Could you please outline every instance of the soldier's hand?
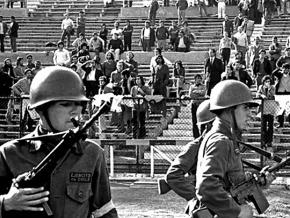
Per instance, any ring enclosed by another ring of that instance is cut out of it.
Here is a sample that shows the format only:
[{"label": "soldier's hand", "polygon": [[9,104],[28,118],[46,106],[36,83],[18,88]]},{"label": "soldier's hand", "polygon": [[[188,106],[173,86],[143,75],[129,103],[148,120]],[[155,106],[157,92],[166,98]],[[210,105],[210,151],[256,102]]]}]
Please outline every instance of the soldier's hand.
[{"label": "soldier's hand", "polygon": [[239,215],[238,218],[253,218],[253,211],[252,207],[246,204],[244,204],[240,206],[241,210]]},{"label": "soldier's hand", "polygon": [[13,183],[8,193],[4,197],[3,207],[5,211],[15,210],[20,211],[43,211],[43,208],[39,205],[49,200],[48,197],[49,193],[48,191],[44,191],[44,187],[36,188],[17,188]]},{"label": "soldier's hand", "polygon": [[260,172],[261,175],[263,175],[265,182],[264,180],[263,188],[268,188],[271,184],[276,178],[276,175],[275,174],[268,171],[268,170],[270,166],[267,166],[263,168]]}]

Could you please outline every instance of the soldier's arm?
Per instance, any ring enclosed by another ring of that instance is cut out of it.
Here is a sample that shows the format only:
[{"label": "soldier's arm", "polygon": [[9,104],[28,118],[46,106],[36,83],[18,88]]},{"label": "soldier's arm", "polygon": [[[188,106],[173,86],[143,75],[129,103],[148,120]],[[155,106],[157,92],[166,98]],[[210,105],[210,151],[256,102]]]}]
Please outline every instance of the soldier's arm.
[{"label": "soldier's arm", "polygon": [[[171,188],[176,193],[180,196],[188,201],[194,198],[195,198],[195,175],[197,155],[199,147],[200,140],[198,137],[198,140],[194,140],[194,141],[187,144],[185,148],[175,159],[171,165],[167,172],[166,179],[168,184]],[[194,173],[194,177],[186,177],[185,178],[186,174],[191,174]],[[194,172],[190,171],[193,170]]]}]

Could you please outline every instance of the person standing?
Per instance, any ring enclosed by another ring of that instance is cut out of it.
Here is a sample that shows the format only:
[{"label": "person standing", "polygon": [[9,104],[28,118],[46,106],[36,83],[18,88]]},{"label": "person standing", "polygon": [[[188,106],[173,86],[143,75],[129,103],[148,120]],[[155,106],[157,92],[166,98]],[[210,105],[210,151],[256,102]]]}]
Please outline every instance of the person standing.
[{"label": "person standing", "polygon": [[233,46],[235,47],[235,51],[236,49],[237,51],[236,46],[232,41],[230,37],[228,36],[228,32],[224,32],[224,36],[220,41],[219,47],[219,51],[221,55],[224,66],[225,67],[229,62],[230,57],[231,53],[231,47]]},{"label": "person standing", "polygon": [[166,41],[168,37],[169,39],[169,34],[168,30],[164,25],[164,21],[160,20],[159,23],[159,27],[157,27],[156,32],[157,48],[161,48],[161,49],[166,51],[167,49],[167,43]]},{"label": "person standing", "polygon": [[126,25],[123,29],[124,43],[124,51],[131,51],[132,39],[133,30],[133,26],[130,24],[130,20],[128,20],[126,21]]},{"label": "person standing", "polygon": [[77,29],[76,34],[77,38],[78,38],[80,33],[82,33],[85,38],[85,30],[86,20],[84,16],[84,11],[81,10],[79,13],[79,15],[76,19],[76,31]]},{"label": "person standing", "polygon": [[148,19],[146,22],[145,20],[145,25],[142,29],[141,31],[140,40],[143,52],[144,51],[151,51],[151,47],[154,46],[155,42],[155,31],[154,29],[150,27],[150,22]]},{"label": "person standing", "polygon": [[204,84],[202,82],[202,77],[200,74],[196,74],[194,78],[194,83],[190,86],[189,91],[189,96],[192,100],[191,103],[191,107],[192,125],[193,138],[197,138],[200,136],[200,132],[197,125],[197,109],[199,105],[201,100],[204,100],[206,92],[206,88]]},{"label": "person standing", "polygon": [[4,22],[3,21],[3,16],[0,16],[0,51],[3,52],[5,51],[4,41],[6,34],[8,30],[8,27],[6,23]]},{"label": "person standing", "polygon": [[101,29],[99,33],[99,37],[101,37],[104,41],[104,52],[106,52],[107,47],[107,43],[108,29],[107,30],[106,25],[104,22],[101,27]]},{"label": "person standing", "polygon": [[58,48],[54,53],[53,61],[54,65],[59,66],[69,66],[70,60],[70,55],[68,51],[69,50],[64,49],[64,43],[61,41],[59,41],[57,45],[58,47]]},{"label": "person standing", "polygon": [[[133,138],[136,139],[141,139],[145,137],[146,135],[146,124],[145,126],[146,118],[146,113],[148,110],[148,105],[146,101],[142,100],[134,99],[134,105],[132,113],[133,117],[132,118],[133,134]],[[131,88],[131,96],[134,98],[139,98],[144,97],[151,94],[151,91],[149,87],[145,85],[145,82],[143,77],[141,76],[137,76],[136,79],[136,85]]]},{"label": "person standing", "polygon": [[218,3],[218,18],[225,18],[226,12],[226,0],[216,0]]},{"label": "person standing", "polygon": [[170,49],[173,50],[177,39],[178,37],[179,29],[177,25],[176,20],[175,22],[173,19],[172,24],[169,28],[168,32],[169,32],[170,45]]},{"label": "person standing", "polygon": [[11,16],[11,23],[10,23],[8,32],[9,34],[11,46],[12,52],[16,52],[17,50],[17,45],[16,40],[18,37],[19,24],[16,21],[15,17],[13,16]]},{"label": "person standing", "polygon": [[[196,168],[198,151],[201,143],[206,133],[211,129],[215,116],[215,114],[211,113],[209,110],[210,103],[209,100],[205,100],[198,107],[196,115],[201,136],[188,143],[184,148],[178,155],[171,164],[166,174],[165,179],[163,183],[166,182],[168,186],[177,194],[181,197],[185,199],[188,203],[185,212],[191,217],[194,207],[193,205],[196,198],[195,192]],[[158,181],[159,185],[160,194],[164,194],[167,193],[162,190],[162,178]]]},{"label": "person standing", "polygon": [[260,43],[261,39],[259,36],[257,36],[254,41],[254,44],[250,46],[249,45],[249,49],[247,53],[247,58],[246,63],[247,61],[247,67],[249,67],[253,65],[255,59],[259,58],[259,54],[260,50],[264,49],[264,46]]},{"label": "person standing", "polygon": [[[252,174],[245,174],[238,140],[241,140],[241,131],[248,129],[248,122],[251,117],[250,107],[255,107],[259,105],[253,101],[250,89],[244,84],[235,80],[225,80],[216,85],[212,90],[215,95],[210,95],[210,111],[216,115],[215,120],[211,129],[205,136],[199,149],[197,161],[196,182],[196,196],[198,200],[197,205],[201,206],[198,208],[208,209],[208,213],[213,216],[227,218],[238,218],[253,217],[253,210],[251,206],[245,203],[240,205],[234,200],[229,191],[237,185],[255,177]],[[263,174],[264,182],[260,182],[262,187],[267,187],[276,178],[273,174],[268,172],[265,167],[259,175]]]},{"label": "person standing", "polygon": [[159,4],[157,0],[151,0],[151,2],[149,6],[148,19],[150,22],[151,26],[155,26],[155,23],[157,11],[159,8]]},{"label": "person standing", "polygon": [[261,133],[261,137],[264,141],[264,145],[267,147],[272,147],[273,135],[273,131],[274,117],[269,110],[267,111],[268,108],[265,108],[265,105],[269,105],[270,104],[266,104],[267,100],[274,100],[275,98],[275,88],[271,83],[271,78],[268,74],[262,78],[262,85],[259,86],[256,95],[256,97],[261,99],[265,102],[263,104],[264,108],[262,112],[261,123],[262,130]]},{"label": "person standing", "polygon": [[65,38],[66,36],[67,38],[67,48],[71,47],[70,46],[70,39],[72,34],[74,30],[73,31],[74,25],[73,20],[69,18],[69,14],[67,13],[64,14],[65,18],[62,22],[61,27],[62,33],[61,37],[61,41],[64,42]]},{"label": "person standing", "polygon": [[205,4],[205,0],[197,0],[199,9],[200,17],[202,17],[202,10],[207,18],[208,14],[206,8],[207,6]]},{"label": "person standing", "polygon": [[[45,212],[41,204],[48,203],[54,218],[62,218],[66,217],[75,218],[85,217],[116,218],[118,217],[117,211],[112,200],[108,173],[106,167],[105,157],[103,149],[97,144],[90,140],[82,139],[70,145],[72,149],[58,162],[55,170],[44,175],[48,184],[38,187],[19,188],[12,179],[24,177],[24,172],[27,172],[37,165],[62,140],[62,136],[56,133],[63,132],[75,128],[71,119],[80,116],[84,103],[89,101],[84,92],[84,87],[80,77],[73,71],[67,67],[51,66],[43,69],[40,73],[36,75],[31,84],[30,91],[30,103],[29,107],[37,112],[41,120],[34,131],[20,140],[13,140],[1,146],[0,151],[1,156],[0,165],[0,170],[1,184],[0,193],[1,213],[8,217],[48,217]],[[42,140],[35,140],[32,138],[42,136]]]},{"label": "person standing", "polygon": [[209,58],[206,59],[204,67],[205,78],[206,86],[206,95],[209,96],[210,96],[211,92],[211,90],[217,83],[221,81],[221,74],[223,73],[224,69],[223,65],[222,60],[216,57],[216,50],[214,49],[209,49]]},{"label": "person standing", "polygon": [[281,51],[282,53],[282,46],[278,41],[277,35],[272,38],[272,42],[269,46],[270,62],[273,70],[275,69],[276,65],[276,63],[281,56],[282,56]]},{"label": "person standing", "polygon": [[228,37],[231,37],[233,33],[233,28],[234,30],[233,26],[233,22],[230,20],[229,19],[228,15],[225,15],[224,20],[222,24],[222,29],[223,33],[226,32],[228,33]]},{"label": "person standing", "polygon": [[185,17],[186,9],[188,8],[188,4],[187,0],[178,0],[176,3],[177,10],[178,14],[178,25],[180,25],[185,21]]}]

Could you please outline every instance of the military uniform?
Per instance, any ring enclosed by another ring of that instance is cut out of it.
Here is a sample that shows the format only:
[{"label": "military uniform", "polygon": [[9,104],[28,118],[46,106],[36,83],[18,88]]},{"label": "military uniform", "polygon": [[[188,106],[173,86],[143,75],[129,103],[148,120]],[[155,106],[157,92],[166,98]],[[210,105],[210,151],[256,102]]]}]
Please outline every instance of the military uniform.
[{"label": "military uniform", "polygon": [[[174,161],[171,165],[167,172],[166,180],[171,189],[175,192],[180,196],[188,201],[196,198],[195,193],[195,182],[196,164],[197,156],[199,147],[203,138],[202,136],[187,144],[183,151],[176,157]],[[184,176],[189,173],[188,177]]]},{"label": "military uniform", "polygon": [[229,192],[230,187],[238,184],[246,179],[242,163],[241,155],[238,146],[229,138],[233,138],[230,123],[217,117],[213,124],[212,130],[208,132],[201,145],[198,156],[196,179],[196,195],[201,204],[207,207],[212,212],[218,216],[218,218],[237,218],[240,212],[240,207],[230,195]]},{"label": "military uniform", "polygon": [[[53,212],[52,218],[82,218],[89,217],[94,218],[98,217],[105,218],[114,218],[118,217],[116,210],[112,201],[110,187],[104,154],[102,148],[91,140],[86,140],[75,144],[71,152],[64,157],[58,164],[56,168],[50,176],[50,180],[48,185],[50,194],[48,202]],[[14,140],[5,144],[0,147],[0,194],[6,194],[10,187],[13,178],[30,170],[39,163],[60,140],[62,138],[53,136],[41,141],[22,141]],[[3,208],[3,195],[0,195],[0,218],[23,217],[27,218],[36,217],[38,218],[47,217],[44,212],[17,212],[21,216],[10,215],[11,212],[6,212]],[[36,137],[44,134],[41,127],[39,125],[35,131],[24,137]],[[23,215],[27,213],[31,215]]]}]

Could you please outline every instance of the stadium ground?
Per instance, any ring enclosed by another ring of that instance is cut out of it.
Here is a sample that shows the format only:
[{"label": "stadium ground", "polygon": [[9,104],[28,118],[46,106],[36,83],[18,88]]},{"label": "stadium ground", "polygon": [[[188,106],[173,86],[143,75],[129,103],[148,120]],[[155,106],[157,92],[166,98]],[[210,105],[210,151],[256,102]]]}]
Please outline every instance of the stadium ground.
[{"label": "stadium ground", "polygon": [[[186,201],[181,198],[171,191],[165,195],[158,195],[157,186],[131,186],[127,184],[120,184],[112,183],[112,193],[114,202],[116,207],[117,207],[120,218],[189,218],[183,213],[186,203]],[[290,218],[290,191],[288,187],[284,186],[271,186],[271,189],[264,191],[270,204],[270,206],[266,212],[266,213],[257,217],[270,218]]]}]

